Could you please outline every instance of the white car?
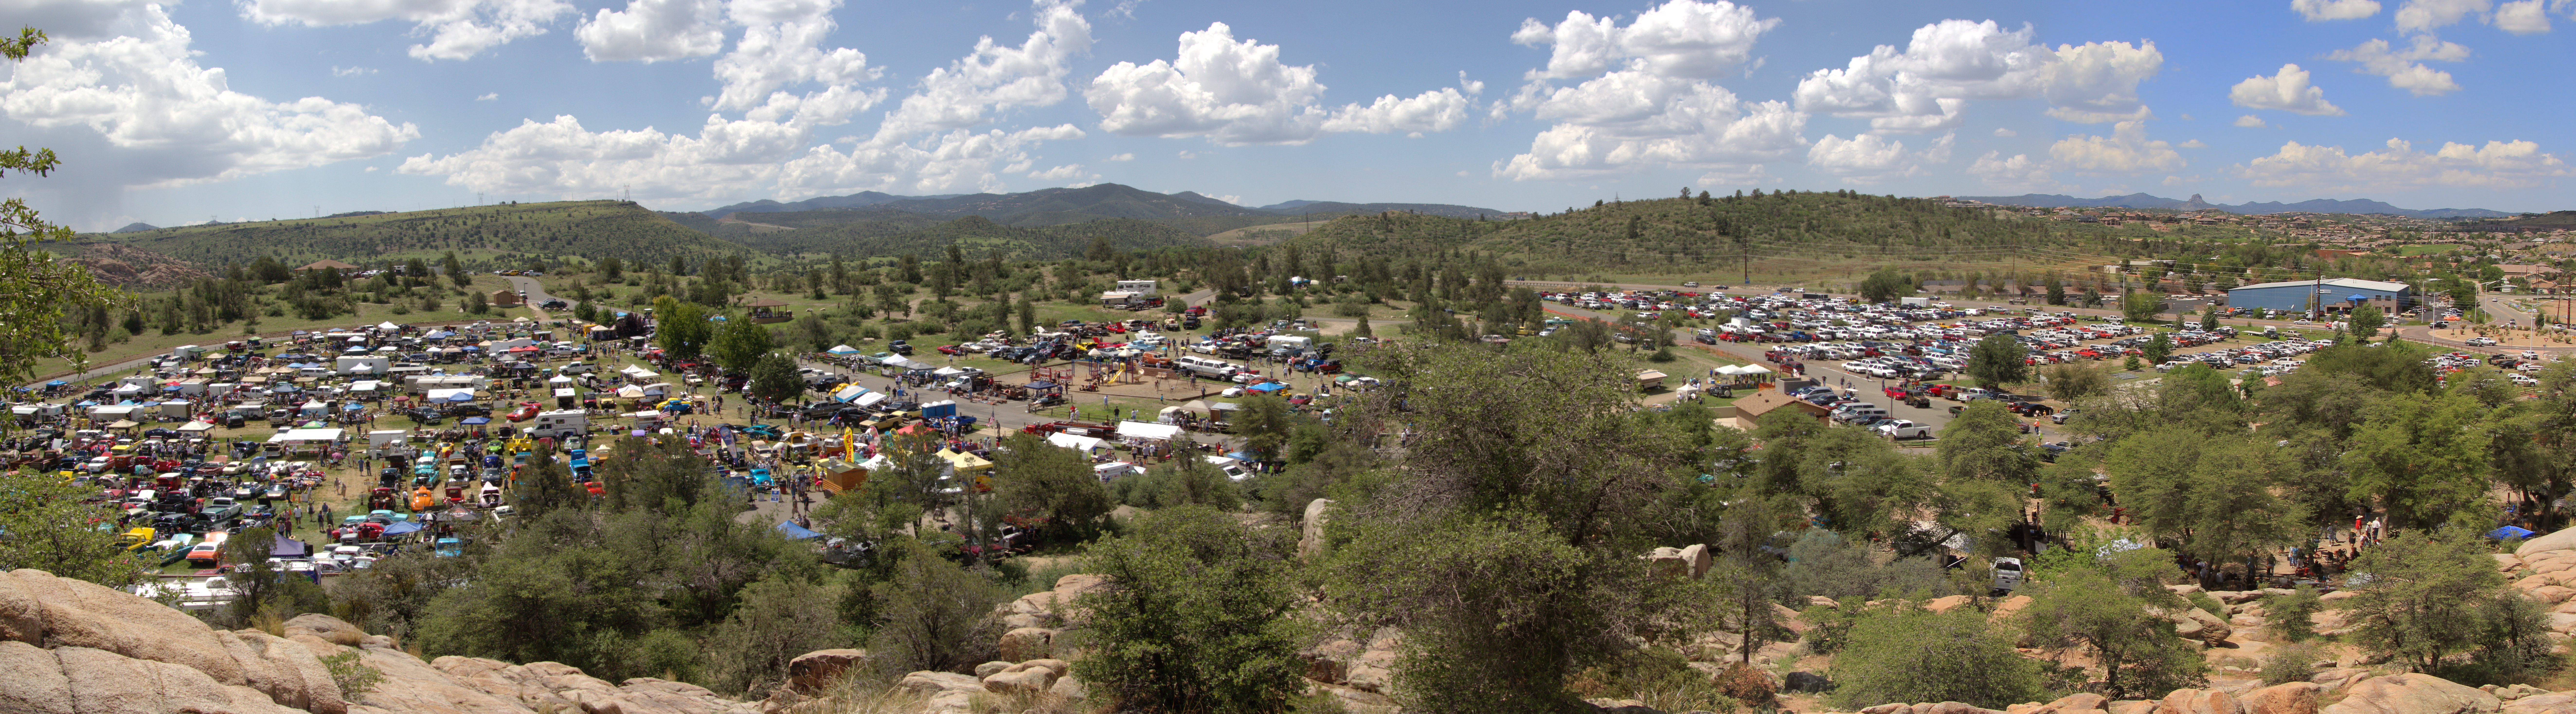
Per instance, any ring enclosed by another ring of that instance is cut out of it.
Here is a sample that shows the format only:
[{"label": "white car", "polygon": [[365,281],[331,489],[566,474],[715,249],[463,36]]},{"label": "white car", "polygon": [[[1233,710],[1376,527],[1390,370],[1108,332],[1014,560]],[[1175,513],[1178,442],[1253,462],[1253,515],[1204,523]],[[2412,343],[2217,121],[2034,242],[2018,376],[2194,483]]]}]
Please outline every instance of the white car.
[{"label": "white car", "polygon": [[1891,439],[1928,438],[1932,436],[1932,427],[1915,423],[1909,420],[1898,419],[1882,424],[1878,427],[1879,432],[1882,437]]}]

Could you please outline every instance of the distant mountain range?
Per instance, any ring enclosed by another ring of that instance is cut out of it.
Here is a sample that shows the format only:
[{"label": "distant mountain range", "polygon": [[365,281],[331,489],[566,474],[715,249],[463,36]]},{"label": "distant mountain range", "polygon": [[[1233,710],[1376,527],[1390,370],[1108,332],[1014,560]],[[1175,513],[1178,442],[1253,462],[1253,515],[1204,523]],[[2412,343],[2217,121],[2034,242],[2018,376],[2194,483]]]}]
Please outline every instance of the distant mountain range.
[{"label": "distant mountain range", "polygon": [[157,230],[160,228],[149,224],[141,222],[135,222],[110,232],[113,233],[130,233]]},{"label": "distant mountain range", "polygon": [[2516,214],[2484,209],[2461,209],[2451,208],[2420,210],[2402,209],[2376,200],[2362,199],[2346,200],[2316,199],[2294,203],[2268,202],[2231,205],[2206,203],[2198,193],[2183,201],[2143,193],[2088,199],[2056,194],[2027,194],[2019,196],[1959,196],[1953,198],[2005,205],[2040,207],[2057,207],[2167,209],[2186,211],[2213,209],[2247,215],[2261,215],[2296,212],[2391,215],[2426,219],[2491,218],[2509,217]]},{"label": "distant mountain range", "polygon": [[701,212],[717,219],[736,213],[798,212],[831,209],[876,208],[947,217],[978,215],[1005,225],[1055,224],[1101,218],[1128,218],[1148,220],[1229,216],[1261,217],[1383,212],[1393,210],[1461,218],[1496,217],[1505,212],[1494,209],[1444,204],[1380,203],[1355,203],[1297,200],[1252,209],[1191,191],[1161,194],[1117,184],[1099,184],[1081,188],[1053,188],[1019,193],[913,196],[901,196],[872,191],[844,196],[824,196],[792,202],[763,200],[730,205]]}]

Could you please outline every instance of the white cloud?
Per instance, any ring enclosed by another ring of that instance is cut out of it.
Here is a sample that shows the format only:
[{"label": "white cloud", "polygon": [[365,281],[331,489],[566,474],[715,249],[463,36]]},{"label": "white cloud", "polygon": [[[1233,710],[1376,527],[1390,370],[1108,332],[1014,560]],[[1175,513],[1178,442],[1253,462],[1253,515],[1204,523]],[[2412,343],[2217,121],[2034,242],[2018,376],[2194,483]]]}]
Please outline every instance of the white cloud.
[{"label": "white cloud", "polygon": [[2378,13],[2382,6],[2375,0],[2292,0],[2291,7],[2305,19],[2312,22],[2359,19],[2370,17]]},{"label": "white cloud", "polygon": [[2238,106],[2260,109],[2272,109],[2310,115],[2344,115],[2345,111],[2325,100],[2323,90],[2310,84],[2310,73],[2296,64],[2284,64],[2274,76],[2255,76],[2242,81],[2232,88],[2230,94],[2231,101]]},{"label": "white cloud", "polygon": [[1235,39],[1231,26],[1217,21],[1204,30],[1180,34],[1176,57],[1170,61],[1158,59],[1143,65],[1122,61],[1101,72],[1084,92],[1088,105],[1101,115],[1101,129],[1119,135],[1169,137],[1200,136],[1220,145],[1307,143],[1323,132],[1404,132],[1415,135],[1452,129],[1463,123],[1473,103],[1465,97],[1482,91],[1482,84],[1460,77],[1463,88],[1426,91],[1410,99],[1388,94],[1367,105],[1350,104],[1329,111],[1318,103],[1325,88],[1312,65],[1292,66],[1280,62],[1281,46]]},{"label": "white cloud", "polygon": [[635,61],[651,62],[712,55],[722,50],[725,34],[719,22],[720,0],[629,0],[624,11],[601,8],[596,15],[580,24],[573,32],[584,48],[585,55],[594,61]]},{"label": "white cloud", "polygon": [[2441,95],[2460,88],[2449,73],[2432,69],[2420,62],[2429,61],[2459,62],[2469,57],[2469,48],[2426,35],[2416,35],[2407,49],[2397,50],[2386,40],[2372,39],[2348,50],[2338,50],[2329,54],[2327,59],[2359,63],[2355,71],[2387,77],[2391,87],[2405,89],[2418,96]]},{"label": "white cloud", "polygon": [[1102,116],[1101,128],[1116,135],[1169,137],[1204,136],[1221,145],[1264,143],[1302,143],[1313,139],[1326,114],[1312,103],[1324,91],[1312,66],[1287,66],[1279,61],[1280,47],[1247,40],[1235,42],[1231,28],[1219,21],[1203,31],[1181,33],[1177,58],[1170,62],[1158,59],[1144,65],[1121,61],[1100,73],[1084,93],[1090,106]]},{"label": "white cloud", "polygon": [[[723,85],[718,95],[706,101],[717,111],[767,110],[760,113],[766,118],[804,110],[814,124],[835,124],[882,99],[882,90],[867,92],[855,90],[856,83],[877,79],[883,70],[869,66],[865,54],[847,47],[824,50],[820,43],[838,26],[829,13],[840,6],[839,0],[736,0],[728,6],[728,18],[747,27],[732,51],[714,61],[713,72]],[[798,95],[776,90],[809,82],[825,86],[821,91]]]},{"label": "white cloud", "polygon": [[1889,139],[1875,134],[1859,134],[1848,140],[1829,134],[1815,142],[1808,153],[1808,164],[1820,171],[1840,177],[1845,183],[1865,185],[1920,175],[1924,172],[1924,165],[1947,162],[1955,136],[1946,134],[1922,152],[1908,152],[1902,141]]},{"label": "white cloud", "polygon": [[1120,153],[1109,157],[1105,160],[1116,162],[1124,162],[1134,160],[1135,156],[1133,153]]},{"label": "white cloud", "polygon": [[2399,31],[2411,33],[2427,32],[2456,23],[2473,14],[2487,12],[2491,7],[2491,0],[2405,0],[2394,15],[2396,26]]},{"label": "white cloud", "polygon": [[1426,92],[1410,99],[1389,95],[1381,96],[1370,106],[1348,105],[1334,113],[1320,125],[1323,131],[1380,133],[1405,132],[1417,138],[1428,132],[1444,131],[1458,127],[1467,117],[1471,102],[1458,90],[1451,87],[1431,92]]},{"label": "white cloud", "polygon": [[478,148],[443,157],[428,154],[407,158],[398,169],[401,173],[446,176],[448,184],[488,193],[545,193],[571,198],[594,198],[616,195],[626,186],[638,187],[641,194],[661,198],[720,198],[775,177],[779,163],[795,155],[806,138],[804,130],[784,124],[709,117],[698,137],[665,134],[652,128],[590,132],[568,114],[542,124],[527,119],[518,127],[490,135]]},{"label": "white cloud", "polygon": [[2117,123],[2111,136],[2069,135],[2051,146],[2050,155],[2057,168],[2087,174],[2126,174],[2150,171],[2167,171],[2184,166],[2185,162],[2167,141],[2147,139],[2143,122],[2129,121]]},{"label": "white cloud", "polygon": [[0,114],[55,136],[76,136],[79,143],[99,145],[109,156],[67,154],[68,164],[89,173],[82,179],[114,188],[180,186],[383,155],[420,135],[412,124],[396,125],[355,105],[312,96],[278,103],[231,90],[225,69],[199,67],[187,28],[176,25],[159,5],[132,9],[100,30],[95,41],[59,41],[45,46],[14,67],[0,87]]},{"label": "white cloud", "polygon": [[364,67],[339,67],[335,66],[330,69],[334,77],[355,77],[375,74],[377,70]]},{"label": "white cloud", "polygon": [[1552,45],[1548,67],[1528,71],[1528,80],[1584,78],[1614,69],[1613,64],[1662,76],[1707,79],[1722,77],[1748,62],[1759,35],[1779,25],[1779,19],[1758,19],[1751,8],[1724,1],[1675,0],[1640,13],[1628,27],[1619,27],[1615,17],[1596,17],[1581,11],[1570,11],[1564,20],[1552,26],[1527,17],[1511,39],[1527,46]]},{"label": "white cloud", "polygon": [[2144,118],[2149,112],[2137,97],[2137,84],[2159,72],[2163,56],[2152,43],[2099,42],[2050,48],[2033,43],[2034,31],[2028,26],[2008,32],[1992,21],[1974,22],[1953,19],[1918,27],[1904,52],[1883,44],[1869,55],[1853,58],[1845,68],[1817,70],[1801,81],[1795,93],[1798,109],[1849,118],[1869,118],[1875,132],[1920,132],[1955,128],[1966,101],[2043,97],[2051,103],[2050,115],[2063,120],[2090,123]]},{"label": "white cloud", "polygon": [[2542,0],[2521,0],[2512,2],[2505,2],[2498,5],[2491,19],[2491,24],[2498,28],[2514,34],[2536,34],[2549,32],[2553,28]]},{"label": "white cloud", "polygon": [[1084,168],[1081,164],[1068,164],[1041,171],[1032,171],[1027,174],[1030,178],[1042,181],[1060,181],[1081,176]]},{"label": "white cloud", "polygon": [[1036,29],[1017,47],[999,45],[988,36],[979,38],[973,53],[923,77],[918,91],[904,99],[888,117],[879,134],[911,134],[952,130],[985,124],[992,120],[988,113],[1018,108],[1054,105],[1070,97],[1065,84],[1071,57],[1089,53],[1092,41],[1090,24],[1073,10],[1076,3],[1041,0],[1036,7]]},{"label": "white cloud", "polygon": [[496,93],[487,93],[480,95],[475,98],[476,101],[496,101],[498,98],[498,94]]},{"label": "white cloud", "polygon": [[[839,0],[732,0],[726,8],[728,21],[747,28],[735,48],[713,63],[713,72],[725,88],[705,101],[716,110],[693,137],[651,129],[590,131],[571,115],[491,134],[479,147],[445,157],[427,154],[405,160],[401,172],[445,176],[447,184],[498,193],[548,193],[570,197],[610,196],[631,187],[638,197],[722,200],[760,191],[781,198],[866,190],[929,192],[1005,190],[1004,173],[1052,181],[1081,177],[1079,165],[1035,170],[1032,150],[1044,142],[1081,138],[1085,133],[1072,126],[976,130],[1010,109],[1059,103],[1068,97],[1066,61],[1090,47],[1089,24],[1061,0],[1034,1],[1036,31],[1015,48],[982,37],[969,55],[928,73],[871,136],[835,139],[848,149],[813,145],[815,127],[847,122],[852,114],[884,100],[887,90],[858,87],[882,73],[855,50],[822,45],[835,26],[830,14]],[[815,85],[821,88],[799,93],[787,90]]]},{"label": "white cloud", "polygon": [[1197,154],[1193,152],[1185,150],[1183,150],[1176,153],[1177,158],[1184,159],[1184,160],[1196,158]]},{"label": "white cloud", "polygon": [[430,43],[410,46],[409,55],[422,60],[446,59],[462,61],[499,44],[546,33],[548,24],[575,7],[561,0],[241,0],[240,6],[245,17],[264,24],[299,24],[310,26],[361,24],[387,20],[402,20],[414,23],[414,34],[432,35]]},{"label": "white cloud", "polygon": [[2263,128],[2269,125],[2264,120],[2257,116],[2249,114],[2241,116],[2234,121],[2234,125],[2238,127],[2249,128]]},{"label": "white cloud", "polygon": [[2208,144],[2197,139],[2193,139],[2177,145],[2177,148],[2190,149],[2208,148]]},{"label": "white cloud", "polygon": [[2529,141],[2489,141],[2484,147],[2447,142],[2437,152],[2415,152],[2408,141],[2390,139],[2383,150],[2349,155],[2341,146],[2311,146],[2289,141],[2274,154],[2236,167],[2237,173],[2258,186],[2295,186],[2320,190],[2403,190],[2435,186],[2508,189],[2541,186],[2549,179],[2575,175],[2563,161]]},{"label": "white cloud", "polygon": [[[1536,136],[1529,151],[1493,165],[1493,175],[1520,180],[1565,180],[1659,168],[1686,168],[1707,171],[1716,182],[1733,182],[1763,175],[1760,163],[1794,157],[1809,144],[1802,134],[1807,115],[1780,101],[1748,102],[1710,80],[1730,75],[1749,63],[1756,38],[1779,21],[1758,18],[1750,8],[1723,1],[1674,0],[1642,13],[1629,25],[1575,11],[1553,27],[1528,19],[1512,38],[1521,44],[1553,46],[1548,67],[1529,71],[1530,81],[1510,99],[1496,104],[1495,115],[1523,111],[1556,123]],[[1581,79],[1572,86],[1557,87],[1553,80]]]},{"label": "white cloud", "polygon": [[2004,138],[2011,138],[2017,136],[2017,132],[2008,128],[1999,128],[1993,131],[1993,136]]},{"label": "white cloud", "polygon": [[1976,160],[1966,171],[1968,175],[1979,177],[1986,186],[1997,189],[2030,192],[2056,192],[2072,189],[2054,179],[2052,171],[2046,162],[2034,160],[2024,154],[2016,154],[2007,159],[2002,158],[1999,151],[1990,151]]}]

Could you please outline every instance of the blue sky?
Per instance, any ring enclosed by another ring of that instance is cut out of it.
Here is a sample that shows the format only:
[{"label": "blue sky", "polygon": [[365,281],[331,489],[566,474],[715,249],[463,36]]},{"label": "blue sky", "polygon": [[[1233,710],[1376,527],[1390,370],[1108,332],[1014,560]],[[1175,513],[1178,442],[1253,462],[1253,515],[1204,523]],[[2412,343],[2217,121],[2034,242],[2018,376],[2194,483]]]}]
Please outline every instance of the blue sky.
[{"label": "blue sky", "polygon": [[20,143],[57,148],[67,168],[51,177],[0,182],[80,230],[468,204],[625,196],[668,211],[873,190],[902,194],[997,192],[1114,181],[1157,191],[1193,190],[1255,206],[1293,199],[1459,203],[1508,210],[1555,210],[1613,196],[1668,196],[1678,189],[1841,189],[1910,195],[2198,193],[2215,202],[2374,197],[2407,208],[2568,209],[2570,68],[2576,66],[2576,0],[2263,0],[2248,2],[1731,2],[1235,3],[1128,0],[887,3],[862,0],[292,0],[0,0],[56,40],[9,73],[0,118]]}]

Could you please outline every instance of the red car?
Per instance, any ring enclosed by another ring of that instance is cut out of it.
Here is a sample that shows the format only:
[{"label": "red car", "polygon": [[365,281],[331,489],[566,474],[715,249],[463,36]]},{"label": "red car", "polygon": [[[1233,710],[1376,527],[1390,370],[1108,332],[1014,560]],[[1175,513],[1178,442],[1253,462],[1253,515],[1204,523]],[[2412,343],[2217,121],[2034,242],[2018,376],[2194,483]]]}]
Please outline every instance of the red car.
[{"label": "red car", "polygon": [[936,348],[936,351],[944,355],[956,355],[962,352],[959,345],[944,345]]},{"label": "red car", "polygon": [[521,403],[518,408],[506,416],[507,420],[513,422],[526,421],[533,418],[538,414],[540,407],[537,403],[531,402]]}]

